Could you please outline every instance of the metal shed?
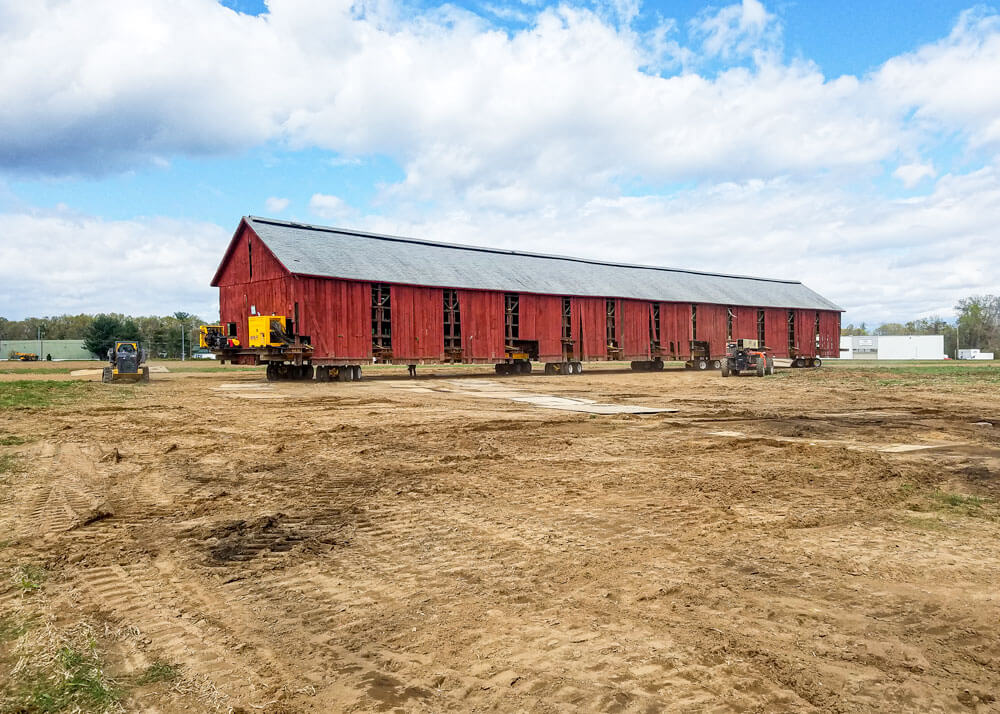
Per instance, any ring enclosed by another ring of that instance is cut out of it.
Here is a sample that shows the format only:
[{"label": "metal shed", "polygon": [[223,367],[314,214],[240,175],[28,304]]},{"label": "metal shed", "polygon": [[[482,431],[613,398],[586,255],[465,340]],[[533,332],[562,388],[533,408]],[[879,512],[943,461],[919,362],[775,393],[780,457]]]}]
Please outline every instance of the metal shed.
[{"label": "metal shed", "polygon": [[778,357],[807,358],[838,355],[840,308],[799,282],[609,262],[444,243],[249,216],[241,219],[211,284],[220,289],[220,317],[244,340],[248,315],[288,315],[299,334],[310,337],[316,365],[361,364],[374,360],[410,364],[446,361],[481,363],[503,362],[516,350],[546,364],[616,359],[644,362],[668,359],[715,361],[724,355],[727,339],[758,338]]}]

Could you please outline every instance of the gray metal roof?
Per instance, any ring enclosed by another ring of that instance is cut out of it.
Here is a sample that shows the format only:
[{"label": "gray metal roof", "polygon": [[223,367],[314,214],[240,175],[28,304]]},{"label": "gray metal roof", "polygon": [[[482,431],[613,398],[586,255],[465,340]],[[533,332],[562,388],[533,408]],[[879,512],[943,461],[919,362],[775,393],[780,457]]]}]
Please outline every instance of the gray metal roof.
[{"label": "gray metal roof", "polygon": [[799,282],[699,272],[688,270],[611,263],[584,259],[434,242],[319,226],[307,225],[251,216],[244,219],[290,273],[376,282],[443,287],[575,296],[614,297],[669,302],[692,302],[717,304],[831,310],[842,309]]}]

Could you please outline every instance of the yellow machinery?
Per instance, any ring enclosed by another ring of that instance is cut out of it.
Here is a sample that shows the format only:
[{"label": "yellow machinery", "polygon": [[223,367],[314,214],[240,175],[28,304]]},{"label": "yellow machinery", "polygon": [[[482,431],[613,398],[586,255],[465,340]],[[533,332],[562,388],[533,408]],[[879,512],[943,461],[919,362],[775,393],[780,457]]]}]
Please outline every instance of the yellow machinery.
[{"label": "yellow machinery", "polygon": [[13,358],[19,361],[38,361],[39,358],[37,354],[31,353],[15,352],[13,354]]},{"label": "yellow machinery", "polygon": [[142,364],[147,360],[145,350],[140,348],[139,343],[134,341],[116,341],[112,348],[108,350],[108,357],[110,365],[102,370],[102,382],[108,383],[117,382],[149,382],[149,367]]},{"label": "yellow machinery", "polygon": [[248,346],[252,348],[258,347],[282,347],[292,342],[293,338],[286,333],[286,316],[249,316]]},{"label": "yellow machinery", "polygon": [[222,325],[217,324],[215,325],[201,325],[199,333],[199,346],[202,348],[217,351],[228,348],[238,348],[241,342],[234,336],[226,335]]},{"label": "yellow machinery", "polygon": [[292,321],[281,315],[250,315],[248,319],[247,339],[245,346],[234,335],[226,335],[221,325],[203,325],[200,329],[200,345],[216,354],[221,363],[267,365],[266,375],[269,381],[313,379],[315,372],[312,362],[313,349],[309,338],[295,334]]}]

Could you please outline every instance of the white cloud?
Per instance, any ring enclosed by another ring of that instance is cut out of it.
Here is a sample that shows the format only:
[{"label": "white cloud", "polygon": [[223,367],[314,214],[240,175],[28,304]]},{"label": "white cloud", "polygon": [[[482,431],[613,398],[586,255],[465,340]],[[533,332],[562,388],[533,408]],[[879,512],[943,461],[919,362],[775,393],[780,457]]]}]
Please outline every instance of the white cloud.
[{"label": "white cloud", "polygon": [[711,57],[730,58],[749,55],[756,51],[774,51],[779,43],[781,30],[775,15],[769,14],[759,0],[742,0],[741,4],[736,4],[724,7],[713,13],[710,9],[703,12],[691,24],[692,32],[698,37],[702,38],[702,46],[706,54]]},{"label": "white cloud", "polygon": [[916,162],[900,166],[893,172],[893,176],[901,181],[906,188],[912,188],[925,178],[931,178],[936,177],[937,173],[932,164],[925,164]]},{"label": "white cloud", "polygon": [[5,318],[87,312],[118,312],[135,315],[168,314],[182,309],[209,320],[218,315],[218,291],[208,286],[233,230],[208,223],[161,219],[110,221],[62,210],[52,213],[0,214],[0,300]]},{"label": "white cloud", "polygon": [[328,220],[343,220],[353,218],[357,216],[357,211],[340,198],[334,195],[328,195],[317,193],[312,195],[309,201],[309,209],[312,214]]},{"label": "white cloud", "polygon": [[268,211],[274,213],[279,213],[285,210],[290,203],[290,200],[286,198],[274,197],[270,197],[266,199],[265,204]]},{"label": "white cloud", "polygon": [[[871,167],[919,144],[923,118],[956,131],[974,131],[983,141],[994,133],[1000,93],[991,81],[1000,35],[995,19],[968,16],[946,40],[891,62],[871,77],[828,79],[810,62],[782,63],[772,49],[780,43],[780,22],[757,0],[746,0],[697,19],[692,30],[703,43],[693,51],[668,38],[677,24],[668,18],[643,35],[591,11],[567,5],[535,11],[532,25],[511,34],[490,29],[483,20],[456,8],[403,18],[393,3],[366,4],[362,13],[346,0],[334,3],[273,0],[263,17],[241,16],[210,0],[178,0],[167,5],[150,0],[62,0],[8,5],[0,33],[7,59],[0,67],[0,161],[9,170],[43,173],[102,173],[178,154],[201,155],[235,151],[267,141],[327,149],[345,159],[371,154],[386,155],[404,167],[407,176],[395,192],[417,201],[449,194],[458,201],[507,199],[513,190],[535,198],[520,207],[533,208],[552,200],[585,200],[594,194],[614,196],[618,181],[646,183],[699,180],[738,180]],[[710,77],[688,72],[669,77],[655,74],[658,63],[694,64],[696,53],[732,57],[753,52],[754,69],[734,67]],[[611,17],[628,19],[637,6],[626,2],[608,5]],[[915,108],[919,122],[906,119]]]}]

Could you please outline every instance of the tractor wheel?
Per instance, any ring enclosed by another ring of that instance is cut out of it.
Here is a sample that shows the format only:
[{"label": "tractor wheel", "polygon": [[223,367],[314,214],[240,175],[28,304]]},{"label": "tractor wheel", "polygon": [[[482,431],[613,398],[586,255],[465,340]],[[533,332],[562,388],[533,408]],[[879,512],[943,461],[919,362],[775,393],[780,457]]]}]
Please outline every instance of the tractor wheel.
[{"label": "tractor wheel", "polygon": [[756,361],[756,373],[759,378],[765,376],[766,370],[766,360],[762,357],[758,357]]},{"label": "tractor wheel", "polygon": [[277,366],[273,363],[267,363],[266,370],[266,378],[268,382],[277,381],[278,377],[278,370]]},{"label": "tractor wheel", "polygon": [[348,382],[353,381],[354,373],[352,368],[348,366],[339,366],[338,371],[337,380],[343,382]]},{"label": "tractor wheel", "polygon": [[582,374],[583,368],[582,363],[578,361],[570,362],[570,374],[575,374],[577,375]]},{"label": "tractor wheel", "polygon": [[726,378],[730,376],[730,369],[728,359],[722,363],[721,372],[722,377]]},{"label": "tractor wheel", "polygon": [[350,368],[353,369],[353,377],[354,381],[362,381],[362,369],[360,365],[354,365]]},{"label": "tractor wheel", "polygon": [[545,363],[544,368],[544,374],[549,375],[554,374],[554,367],[553,363]]},{"label": "tractor wheel", "polygon": [[822,366],[822,361],[819,357],[815,357],[813,361],[813,367],[818,368]]},{"label": "tractor wheel", "polygon": [[772,357],[768,357],[766,361],[766,373],[769,375],[773,375],[775,372],[774,361]]},{"label": "tractor wheel", "polygon": [[630,369],[633,371],[639,371],[637,367],[637,363],[636,361],[632,361],[631,363],[630,361]]},{"label": "tractor wheel", "polygon": [[495,372],[497,375],[501,375],[505,373],[504,368],[504,363],[499,363],[495,364]]},{"label": "tractor wheel", "polygon": [[653,361],[653,371],[663,371],[665,365],[663,359],[657,359]]},{"label": "tractor wheel", "polygon": [[519,364],[519,373],[524,374],[530,374],[532,370],[532,366],[530,361],[524,361]]},{"label": "tractor wheel", "polygon": [[102,371],[102,383],[111,383],[113,380],[113,369],[110,367],[105,367]]},{"label": "tractor wheel", "polygon": [[699,371],[703,371],[708,369],[708,361],[704,359],[701,359],[696,362],[696,367]]},{"label": "tractor wheel", "polygon": [[714,360],[712,364],[712,368],[715,369],[720,369],[721,367],[721,361],[719,360]]},{"label": "tractor wheel", "polygon": [[328,366],[318,366],[316,369],[316,381],[318,382],[325,383],[330,381],[330,375]]},{"label": "tractor wheel", "polygon": [[559,367],[558,372],[563,375],[570,375],[574,373],[574,369],[571,362],[563,362],[559,363]]}]

